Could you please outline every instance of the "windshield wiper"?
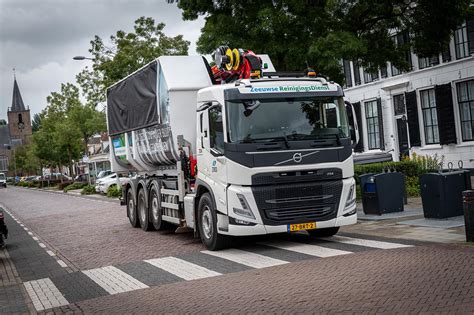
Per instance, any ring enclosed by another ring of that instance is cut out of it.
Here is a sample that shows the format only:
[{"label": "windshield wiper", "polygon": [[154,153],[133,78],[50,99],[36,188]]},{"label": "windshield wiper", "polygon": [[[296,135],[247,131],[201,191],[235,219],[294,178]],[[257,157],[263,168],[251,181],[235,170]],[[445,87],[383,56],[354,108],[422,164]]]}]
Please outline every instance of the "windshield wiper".
[{"label": "windshield wiper", "polygon": [[284,142],[287,149],[289,148],[289,144],[288,140],[286,136],[279,136],[277,137],[262,138],[252,139],[244,139],[239,141],[239,143],[255,143],[269,141],[282,141]]}]

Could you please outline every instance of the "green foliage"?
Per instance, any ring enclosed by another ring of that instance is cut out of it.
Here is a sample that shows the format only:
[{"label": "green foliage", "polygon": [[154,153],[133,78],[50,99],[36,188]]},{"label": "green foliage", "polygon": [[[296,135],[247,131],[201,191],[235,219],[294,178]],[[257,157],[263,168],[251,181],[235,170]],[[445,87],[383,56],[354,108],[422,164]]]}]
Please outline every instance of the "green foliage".
[{"label": "green foliage", "polygon": [[33,133],[38,131],[40,129],[41,125],[41,121],[43,117],[44,114],[42,113],[35,113],[32,120],[32,129]]},{"label": "green foliage", "polygon": [[18,146],[13,149],[12,154],[12,160],[8,167],[12,171],[16,171],[17,174],[25,175],[28,174],[36,174],[40,168],[40,161],[35,155],[33,150],[33,146],[29,145],[21,145],[23,146]]},{"label": "green foliage", "polygon": [[122,191],[121,188],[118,188],[117,185],[114,185],[110,186],[107,192],[107,197],[112,198],[117,198],[121,196],[122,195]]},{"label": "green foliage", "polygon": [[23,182],[19,182],[18,181],[17,186],[24,187],[29,187],[29,183],[25,181],[21,181]]},{"label": "green foliage", "polygon": [[141,17],[135,21],[134,31],[129,33],[122,31],[117,31],[115,35],[110,36],[110,44],[106,44],[97,34],[91,42],[91,48],[89,51],[92,55],[94,59],[94,63],[91,69],[87,67],[77,75],[76,80],[81,87],[84,93],[89,105],[94,107],[100,102],[105,101],[105,92],[106,88],[140,68],[161,55],[187,55],[190,42],[183,39],[182,35],[171,37],[166,36],[163,31],[165,26],[164,22],[155,24],[154,18]]},{"label": "green foliage", "polygon": [[96,193],[95,188],[93,185],[88,185],[84,186],[84,187],[81,192],[82,195],[87,195],[94,194]]},{"label": "green foliage", "polygon": [[63,188],[64,192],[67,192],[71,190],[76,190],[81,189],[88,185],[87,183],[83,183],[75,182],[71,184],[70,183],[66,186]]},{"label": "green foliage", "polygon": [[[277,70],[303,70],[309,65],[316,68],[318,72],[328,75],[335,81],[343,82],[340,59],[362,60],[362,65],[372,71],[389,61],[400,70],[405,70],[409,67],[404,58],[411,46],[417,54],[429,56],[439,53],[445,50],[453,31],[469,13],[470,0],[457,0],[451,1],[431,0],[347,1],[340,0],[324,1],[311,0],[307,1],[289,0],[267,1],[239,0],[221,0],[213,1],[191,0],[180,0],[178,5],[185,20],[194,20],[201,16],[205,16],[205,24],[197,44],[198,51],[202,53],[211,53],[219,44],[251,49],[257,53],[269,54]],[[411,34],[408,44],[399,46],[395,45],[389,32],[392,29],[401,31],[410,30]]]},{"label": "green foliage", "polygon": [[81,103],[79,96],[79,87],[69,83],[67,84],[62,84],[60,92],[52,92],[47,98],[48,105],[41,114],[41,124],[38,130],[33,135],[33,154],[38,158],[42,165],[55,166],[68,165],[72,174],[72,160],[77,160],[82,156],[83,152],[87,152],[87,142],[92,135],[105,130],[105,114],[96,110],[92,107]]}]

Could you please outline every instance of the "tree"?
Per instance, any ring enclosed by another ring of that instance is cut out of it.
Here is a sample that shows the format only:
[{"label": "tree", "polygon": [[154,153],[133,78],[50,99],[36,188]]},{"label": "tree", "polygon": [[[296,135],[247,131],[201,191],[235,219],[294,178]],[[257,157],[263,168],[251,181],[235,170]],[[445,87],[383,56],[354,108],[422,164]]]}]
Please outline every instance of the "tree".
[{"label": "tree", "polygon": [[189,45],[189,41],[184,40],[182,35],[171,37],[166,36],[163,31],[165,24],[161,23],[156,24],[153,18],[141,17],[135,21],[134,31],[129,33],[122,31],[117,31],[115,35],[110,36],[110,45],[106,44],[99,36],[95,36],[94,40],[91,41],[91,49],[88,51],[92,54],[94,61],[92,68],[87,67],[77,75],[76,80],[81,87],[90,106],[95,106],[100,102],[105,100],[105,91],[107,87],[122,79],[161,55],[187,55]]},{"label": "tree", "polygon": [[41,125],[41,121],[44,115],[44,113],[42,112],[40,113],[38,113],[34,114],[32,122],[32,130],[33,132],[37,132],[40,129]]},{"label": "tree", "polygon": [[[340,60],[357,60],[371,72],[389,61],[400,70],[407,70],[409,66],[404,57],[411,48],[419,55],[430,56],[444,51],[453,31],[471,11],[468,0],[443,1],[439,0],[366,0],[356,1],[334,0],[271,0],[262,1],[248,0],[219,0],[215,1],[181,0],[177,6],[182,9],[184,20],[193,20],[201,16],[205,16],[205,24],[197,44],[197,50],[202,53],[210,53],[219,45],[226,45],[251,49],[257,53],[269,54],[277,70],[304,70],[308,65],[338,81],[343,82]],[[398,45],[392,40],[395,32],[409,31],[410,35],[406,44]]]},{"label": "tree", "polygon": [[72,174],[72,161],[79,159],[82,155],[87,153],[87,144],[90,137],[105,130],[105,114],[96,110],[91,106],[82,104],[79,97],[79,88],[71,83],[61,84],[61,90],[58,92],[52,92],[47,98],[47,106],[42,113],[41,120],[41,125],[38,131],[33,134],[33,151],[35,156],[40,160],[41,164],[60,167],[62,165],[68,165],[70,170],[70,174]]}]

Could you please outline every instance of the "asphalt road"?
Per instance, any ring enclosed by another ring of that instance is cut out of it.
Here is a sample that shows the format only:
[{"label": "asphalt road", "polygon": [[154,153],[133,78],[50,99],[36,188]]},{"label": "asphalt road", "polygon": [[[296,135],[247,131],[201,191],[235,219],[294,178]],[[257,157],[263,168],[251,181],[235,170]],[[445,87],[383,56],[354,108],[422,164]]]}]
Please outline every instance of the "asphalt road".
[{"label": "asphalt road", "polygon": [[147,232],[130,227],[124,209],[116,201],[77,197],[63,194],[8,187],[0,190],[0,207],[7,209],[7,220],[11,233],[6,251],[0,253],[0,313],[44,311],[90,313],[181,313],[185,312],[268,313],[354,313],[430,313],[437,312],[474,313],[474,247],[466,245],[443,245],[344,233],[344,228],[338,237],[321,240],[313,239],[305,235],[277,235],[241,239],[232,249],[209,253],[191,233],[175,234],[171,231],[163,232]]}]

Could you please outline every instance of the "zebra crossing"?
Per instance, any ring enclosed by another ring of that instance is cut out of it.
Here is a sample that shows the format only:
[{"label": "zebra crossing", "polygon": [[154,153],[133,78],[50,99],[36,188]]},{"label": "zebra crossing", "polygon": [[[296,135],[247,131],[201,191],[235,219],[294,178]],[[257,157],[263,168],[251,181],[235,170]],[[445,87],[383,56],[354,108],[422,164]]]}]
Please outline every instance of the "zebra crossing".
[{"label": "zebra crossing", "polygon": [[165,257],[157,258],[115,266],[110,266],[71,273],[61,276],[24,282],[25,287],[37,311],[43,311],[54,307],[66,305],[88,299],[103,296],[117,294],[180,281],[189,281],[219,276],[223,274],[248,270],[271,267],[306,259],[325,258],[343,255],[348,255],[358,251],[371,250],[388,250],[414,246],[396,242],[357,238],[345,236],[335,236],[309,243],[290,240],[270,240],[239,248],[234,248],[218,251],[203,251],[176,257]]}]

